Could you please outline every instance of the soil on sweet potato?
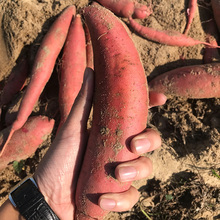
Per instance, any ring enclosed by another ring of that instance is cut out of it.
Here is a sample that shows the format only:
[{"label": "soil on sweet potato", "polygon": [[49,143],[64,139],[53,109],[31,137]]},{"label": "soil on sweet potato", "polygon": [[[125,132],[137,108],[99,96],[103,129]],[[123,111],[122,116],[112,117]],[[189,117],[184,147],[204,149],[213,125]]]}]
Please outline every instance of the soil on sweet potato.
[{"label": "soil on sweet potato", "polygon": [[[219,98],[207,99],[187,99],[171,97],[164,106],[152,108],[149,112],[148,126],[159,130],[162,138],[162,145],[160,149],[145,155],[151,158],[154,168],[150,178],[134,182],[134,186],[140,190],[141,198],[137,205],[128,212],[118,213],[110,213],[106,219],[184,219],[220,219],[220,112],[220,102]],[[58,14],[68,5],[75,4],[79,13],[82,7],[88,4],[89,0],[68,0],[64,1],[58,0],[36,0],[32,1],[20,0],[2,0],[0,7],[0,88],[5,84],[6,80],[18,57],[28,54],[28,60],[31,66],[38,48],[43,37]],[[148,80],[162,73],[178,67],[203,63],[204,45],[189,47],[172,47],[152,42],[142,38],[130,29],[135,43],[142,60]],[[38,164],[53,140],[58,123],[59,123],[57,65],[52,76],[41,96],[39,103],[33,114],[44,114],[56,120],[56,125],[52,136],[30,158],[26,159],[22,171],[17,175],[11,163],[4,170],[0,171],[0,206],[7,198],[10,188],[27,175],[34,173]],[[188,1],[182,0],[140,0],[142,4],[151,5],[154,13],[139,23],[159,30],[175,30],[183,33],[187,21],[186,10]],[[201,41],[205,41],[205,32],[212,17],[212,11],[208,0],[199,0],[198,9],[188,35]],[[1,118],[1,128],[4,127],[4,116],[7,110],[5,105]],[[121,19],[127,24],[127,19]]]}]

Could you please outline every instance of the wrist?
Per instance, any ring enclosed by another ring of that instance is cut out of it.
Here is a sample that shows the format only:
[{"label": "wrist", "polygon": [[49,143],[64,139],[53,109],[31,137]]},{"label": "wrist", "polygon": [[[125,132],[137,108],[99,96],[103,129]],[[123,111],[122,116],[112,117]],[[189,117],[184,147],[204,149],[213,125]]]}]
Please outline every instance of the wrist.
[{"label": "wrist", "polygon": [[46,201],[52,209],[60,219],[73,219],[74,213],[74,206],[72,202],[72,198],[74,198],[74,194],[67,194],[67,196],[63,196],[66,195],[65,190],[64,188],[59,188],[59,183],[58,181],[56,185],[54,181],[48,181],[48,177],[45,178],[41,176],[41,173],[35,173],[34,175],[34,179],[35,179],[40,191],[44,196]]},{"label": "wrist", "polygon": [[44,197],[44,198],[47,203],[56,214],[57,214],[58,208],[57,210],[57,205],[53,202],[52,197],[48,196],[51,194],[50,189],[47,189],[47,188],[44,183],[45,183],[43,178],[42,181],[39,175],[38,177],[37,173],[36,175],[35,173],[33,177],[37,185],[39,190]]},{"label": "wrist", "polygon": [[32,178],[25,178],[12,189],[9,195],[9,199],[14,207],[15,207],[24,218],[25,219],[29,220],[34,219],[53,220],[57,220],[59,219],[49,205],[45,200],[44,195],[40,192],[36,183],[34,179]]},{"label": "wrist", "polygon": [[14,220],[25,220],[18,211],[11,203],[9,199],[7,199],[4,204],[0,207],[0,219],[3,220],[9,220],[7,219]]}]

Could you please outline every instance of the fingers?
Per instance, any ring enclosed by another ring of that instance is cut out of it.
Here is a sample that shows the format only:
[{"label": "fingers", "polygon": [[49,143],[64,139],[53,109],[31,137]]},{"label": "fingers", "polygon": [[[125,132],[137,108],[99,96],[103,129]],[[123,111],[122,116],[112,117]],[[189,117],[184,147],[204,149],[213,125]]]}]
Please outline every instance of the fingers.
[{"label": "fingers", "polygon": [[[115,170],[115,176],[119,182],[129,182],[146,178],[151,174],[152,170],[152,163],[150,159],[146,157],[142,156],[134,160],[122,163],[117,166]],[[135,205],[139,198],[139,192],[135,188],[131,186],[130,189],[122,193],[109,193],[102,195],[99,199],[99,206],[103,209],[111,211],[126,211],[130,209]],[[160,136],[158,132],[152,129],[147,129],[146,131],[134,137],[131,142],[130,146],[132,152],[138,155],[154,150],[161,146],[161,140]]]},{"label": "fingers", "polygon": [[165,103],[167,99],[167,98],[163,93],[159,93],[155,92],[151,91],[153,92],[149,92],[149,108],[165,104]]},{"label": "fingers", "polygon": [[[117,179],[121,182],[125,182],[143,179],[144,178],[146,178],[151,174],[152,170],[152,163],[150,159],[146,157],[143,156],[131,161],[125,162],[118,165],[115,170],[115,175]],[[160,147],[161,143],[161,139],[159,133],[156,131],[152,129],[148,129],[144,132],[138,135],[132,139],[130,146],[133,153],[138,155],[154,150],[159,147]]]},{"label": "fingers", "polygon": [[[152,170],[152,163],[150,159],[142,156],[134,160],[122,163],[117,166],[115,170],[115,175],[118,181],[123,182],[128,182],[136,180],[143,179],[147,177],[151,174]],[[112,211],[118,211],[116,212],[126,211],[132,208],[137,202],[139,198],[139,192],[132,185],[127,191],[120,193],[111,193],[103,194],[99,199],[98,203],[101,208],[105,210]],[[144,153],[152,151],[160,147],[161,143],[161,139],[159,133],[152,129],[147,129],[146,131],[138,135],[133,138],[130,144],[131,151],[136,155],[140,155]],[[150,107],[159,105],[163,105],[166,101],[166,96],[161,93],[151,92],[149,94],[149,103]]]},{"label": "fingers", "polygon": [[[152,163],[150,159],[142,156],[134,160],[122,163],[117,166],[115,170],[115,176],[119,182],[128,182],[143,179],[147,177],[151,174],[152,170]],[[118,211],[116,212],[126,211],[132,208],[137,202],[139,198],[139,193],[132,185],[127,191],[120,193],[107,193],[100,196],[98,203],[101,208],[105,210],[112,211]],[[140,155],[144,153],[152,151],[160,147],[161,143],[161,139],[159,133],[155,130],[151,129],[147,129],[146,131],[138,135],[133,138],[130,144],[131,151],[136,155]],[[159,105],[163,105],[166,101],[166,96],[160,93],[150,92],[150,107]]]},{"label": "fingers", "polygon": [[121,182],[125,182],[143,179],[147,177],[151,174],[152,170],[152,163],[150,159],[146,157],[139,157],[138,159],[131,161],[119,164],[116,168],[115,171],[115,175],[118,181],[119,180]]},{"label": "fingers", "polygon": [[156,130],[152,129],[147,129],[146,131],[138,135],[133,138],[130,144],[131,151],[135,154],[140,155],[144,153],[152,151],[160,147],[161,145],[161,139],[160,135]]},{"label": "fingers", "polygon": [[126,211],[130,209],[136,204],[138,200],[140,195],[138,191],[132,186],[127,191],[120,193],[111,193],[100,196],[98,203],[101,208],[105,210],[112,211],[118,211],[116,212]]}]

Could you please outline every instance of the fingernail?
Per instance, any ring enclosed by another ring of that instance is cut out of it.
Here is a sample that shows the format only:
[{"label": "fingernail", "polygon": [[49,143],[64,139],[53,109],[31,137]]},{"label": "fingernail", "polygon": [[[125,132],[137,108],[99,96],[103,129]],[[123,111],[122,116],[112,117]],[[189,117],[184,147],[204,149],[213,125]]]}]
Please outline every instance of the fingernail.
[{"label": "fingernail", "polygon": [[102,198],[100,201],[100,207],[105,210],[113,210],[111,209],[115,208],[116,204],[115,200],[106,198]]},{"label": "fingernail", "polygon": [[122,182],[134,180],[134,179],[137,175],[137,170],[133,167],[129,167],[130,166],[126,167],[123,167],[119,168],[119,173],[120,179]]},{"label": "fingernail", "polygon": [[138,139],[134,141],[134,145],[136,150],[138,154],[142,154],[145,153],[150,149],[151,145],[150,141],[148,139],[144,138],[145,139]]},{"label": "fingernail", "polygon": [[164,103],[162,104],[165,104],[167,100],[167,97],[163,94],[161,94],[161,100],[162,98]]}]

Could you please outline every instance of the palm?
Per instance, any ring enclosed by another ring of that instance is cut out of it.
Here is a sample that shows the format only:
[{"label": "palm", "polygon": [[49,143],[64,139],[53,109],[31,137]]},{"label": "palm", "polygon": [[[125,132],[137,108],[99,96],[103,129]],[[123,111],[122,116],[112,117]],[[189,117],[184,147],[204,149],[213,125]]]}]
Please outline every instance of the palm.
[{"label": "palm", "polygon": [[39,166],[35,174],[35,178],[39,186],[40,190],[43,194],[51,207],[61,219],[73,219],[74,214],[74,194],[79,171],[81,164],[87,140],[87,121],[91,108],[93,92],[93,71],[88,68],[83,85],[66,122],[62,127],[50,148],[39,165]]},{"label": "palm", "polygon": [[76,182],[81,162],[80,159],[85,145],[85,141],[87,140],[86,135],[84,132],[79,133],[80,128],[74,127],[76,128],[70,130],[66,130],[65,134],[71,133],[76,134],[77,138],[74,138],[74,136],[67,136],[62,132],[58,136],[58,137],[50,148],[50,151],[45,155],[43,163],[40,164],[38,169],[35,175],[41,191],[45,196],[51,206],[53,210],[59,210],[60,213],[59,216],[62,216],[62,219],[72,219],[74,211],[74,194],[76,186]]}]

